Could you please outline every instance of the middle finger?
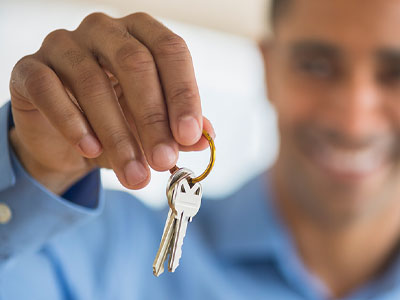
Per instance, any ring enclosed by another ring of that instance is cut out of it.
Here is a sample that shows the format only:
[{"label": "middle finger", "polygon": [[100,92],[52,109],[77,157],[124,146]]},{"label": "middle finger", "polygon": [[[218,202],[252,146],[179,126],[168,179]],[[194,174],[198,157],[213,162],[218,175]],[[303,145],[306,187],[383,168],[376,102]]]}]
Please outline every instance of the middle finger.
[{"label": "middle finger", "polygon": [[[133,37],[121,26],[110,18],[106,18],[100,22],[101,26],[94,26],[91,36],[96,36],[96,38],[91,40],[89,36],[81,40],[89,41],[93,51],[96,53],[101,64],[108,69],[117,77],[123,92],[129,112],[132,115],[147,161],[153,169],[160,171],[164,171],[174,166],[177,160],[179,147],[174,140],[170,129],[167,109],[158,75],[157,69],[150,51],[146,47]],[[116,26],[120,30],[115,30]]]},{"label": "middle finger", "polygon": [[106,156],[120,181],[123,185],[129,188],[140,188],[147,184],[149,177],[149,171],[147,165],[140,148],[129,129],[118,102],[113,88],[106,74],[91,53],[78,45],[71,36],[69,32],[61,31],[50,36],[51,43],[44,42],[43,50],[44,54],[42,59],[54,70],[66,86],[72,91],[80,106],[104,148]]}]

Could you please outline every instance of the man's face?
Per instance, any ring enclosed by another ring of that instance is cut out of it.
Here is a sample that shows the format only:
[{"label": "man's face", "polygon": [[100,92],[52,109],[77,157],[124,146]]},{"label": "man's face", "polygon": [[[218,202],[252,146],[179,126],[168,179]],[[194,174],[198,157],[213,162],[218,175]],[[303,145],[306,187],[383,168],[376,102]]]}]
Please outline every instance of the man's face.
[{"label": "man's face", "polygon": [[400,201],[400,157],[399,153],[400,137],[400,0],[293,0],[288,9],[278,21],[273,39],[265,51],[268,94],[278,114],[281,142],[281,147],[276,167],[282,176],[286,190],[307,212],[327,221],[335,221],[375,211],[392,201]]}]

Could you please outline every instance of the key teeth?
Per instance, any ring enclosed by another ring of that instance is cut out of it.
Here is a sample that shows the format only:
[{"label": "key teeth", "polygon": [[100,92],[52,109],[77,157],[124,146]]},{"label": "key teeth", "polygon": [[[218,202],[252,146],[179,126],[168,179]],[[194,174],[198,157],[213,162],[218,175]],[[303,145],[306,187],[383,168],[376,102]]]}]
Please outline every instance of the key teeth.
[{"label": "key teeth", "polygon": [[179,264],[180,257],[178,257],[174,259],[177,261],[177,262],[173,264],[172,268],[168,268],[170,269],[167,271],[174,273],[177,268],[178,268]]},{"label": "key teeth", "polygon": [[153,263],[153,274],[157,277],[159,277],[164,271],[164,266],[165,260],[168,255],[168,248],[170,244],[174,227],[175,218],[171,210],[170,210],[167,218],[162,237],[160,243],[159,249],[156,255],[155,259]]},{"label": "key teeth", "polygon": [[182,256],[182,252],[183,242],[185,235],[180,239],[179,238],[177,245],[177,249],[175,253],[174,262],[171,269],[171,272],[174,272],[179,265],[180,260]]},{"label": "key teeth", "polygon": [[168,271],[174,273],[178,266],[179,266],[179,262],[177,265],[173,266],[174,267],[170,270]]},{"label": "key teeth", "polygon": [[176,265],[174,264],[171,269],[170,267],[168,271],[174,273],[178,266],[179,266],[179,261]]}]

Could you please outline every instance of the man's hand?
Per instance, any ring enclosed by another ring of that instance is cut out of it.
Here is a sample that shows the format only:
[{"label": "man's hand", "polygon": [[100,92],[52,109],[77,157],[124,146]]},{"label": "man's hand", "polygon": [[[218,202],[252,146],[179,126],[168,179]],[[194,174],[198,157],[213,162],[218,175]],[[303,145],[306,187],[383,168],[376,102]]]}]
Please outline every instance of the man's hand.
[{"label": "man's hand", "polygon": [[75,31],[57,30],[47,36],[38,52],[23,58],[17,63],[12,73],[10,87],[15,128],[10,133],[10,140],[20,160],[29,173],[53,192],[60,194],[72,184],[95,166],[112,168],[120,181],[126,188],[137,189],[144,187],[149,181],[149,167],[164,172],[175,165],[179,150],[192,151],[207,148],[207,143],[201,136],[203,126],[213,136],[214,132],[208,120],[202,117],[201,105],[190,53],[184,41],[153,18],[143,13],[136,13],[120,19],[114,19],[99,13],[87,16]]}]

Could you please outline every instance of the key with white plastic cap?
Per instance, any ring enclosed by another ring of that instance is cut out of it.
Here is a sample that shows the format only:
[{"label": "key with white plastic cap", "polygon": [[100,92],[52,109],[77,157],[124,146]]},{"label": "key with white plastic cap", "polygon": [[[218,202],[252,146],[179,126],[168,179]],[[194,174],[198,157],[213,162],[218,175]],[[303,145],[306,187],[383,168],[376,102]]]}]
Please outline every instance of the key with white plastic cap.
[{"label": "key with white plastic cap", "polygon": [[186,233],[188,222],[191,222],[193,218],[198,212],[201,205],[202,188],[200,183],[191,184],[190,177],[180,178],[174,191],[173,203],[176,213],[175,218],[176,218],[174,235],[171,241],[172,245],[168,268],[169,272],[174,272],[178,266],[182,253],[183,241]]}]

